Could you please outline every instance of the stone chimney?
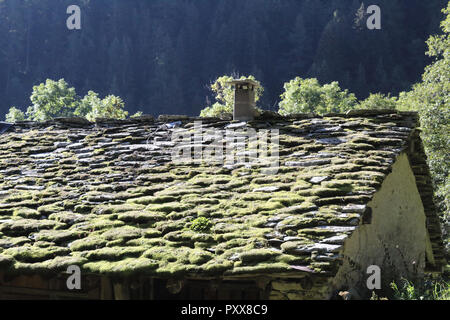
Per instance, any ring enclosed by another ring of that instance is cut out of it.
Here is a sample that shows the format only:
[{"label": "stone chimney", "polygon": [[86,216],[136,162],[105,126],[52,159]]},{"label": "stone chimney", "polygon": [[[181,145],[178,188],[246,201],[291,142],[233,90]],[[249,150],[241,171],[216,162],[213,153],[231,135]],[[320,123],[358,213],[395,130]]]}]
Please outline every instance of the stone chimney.
[{"label": "stone chimney", "polygon": [[235,91],[234,101],[233,120],[244,121],[249,121],[253,120],[256,114],[256,103],[255,99],[256,95],[256,90],[259,86],[258,83],[252,80],[234,80],[228,83],[234,85]]}]

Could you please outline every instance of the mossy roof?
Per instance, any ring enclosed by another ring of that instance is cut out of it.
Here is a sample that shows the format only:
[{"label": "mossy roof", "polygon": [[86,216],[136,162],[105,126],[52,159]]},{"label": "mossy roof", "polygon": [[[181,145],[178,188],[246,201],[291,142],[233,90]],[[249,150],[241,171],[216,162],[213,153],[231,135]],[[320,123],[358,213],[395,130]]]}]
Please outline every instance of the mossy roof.
[{"label": "mossy roof", "polygon": [[[403,151],[408,152],[426,210],[428,227],[437,262],[443,257],[440,226],[434,210],[431,183],[417,128],[417,116],[412,113],[400,113],[388,111],[359,112],[342,115],[298,115],[285,118],[267,112],[255,121],[244,123],[214,119],[201,119],[204,126],[224,131],[231,127],[280,130],[280,167],[277,175],[266,175],[259,166],[176,163],[172,162],[171,121],[192,133],[195,118],[162,115],[158,120],[146,117],[120,121],[102,119],[93,124],[80,119],[57,119],[43,123],[24,122],[16,124],[0,136],[0,269],[7,272],[54,273],[76,263],[85,273],[119,275],[144,274],[159,277],[187,276],[204,277],[233,276],[259,274],[293,274],[304,272],[327,275],[334,275],[341,262],[340,251],[346,238],[361,224],[366,205],[380,186],[396,158]],[[190,226],[200,217],[206,218],[205,229]]]}]

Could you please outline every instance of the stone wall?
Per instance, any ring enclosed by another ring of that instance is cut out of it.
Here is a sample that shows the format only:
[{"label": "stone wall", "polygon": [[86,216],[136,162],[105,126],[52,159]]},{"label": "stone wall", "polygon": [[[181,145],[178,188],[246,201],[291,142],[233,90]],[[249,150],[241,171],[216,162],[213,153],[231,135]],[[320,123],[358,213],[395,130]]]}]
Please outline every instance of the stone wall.
[{"label": "stone wall", "polygon": [[345,291],[350,289],[362,298],[367,297],[370,293],[366,285],[367,278],[371,275],[367,273],[367,266],[376,265],[381,268],[381,275],[382,289],[386,289],[391,281],[396,278],[403,277],[411,279],[422,274],[425,266],[425,259],[428,254],[428,260],[433,260],[427,232],[425,213],[407,155],[403,153],[397,159],[390,173],[384,181],[381,188],[367,205],[372,211],[370,223],[361,225],[345,243],[342,254],[343,264],[333,281],[333,295],[340,291]]},{"label": "stone wall", "polygon": [[270,284],[270,293],[268,297],[271,300],[324,300],[329,298],[330,286],[330,279],[326,277],[310,276],[305,276],[304,278],[298,279],[274,279]]}]

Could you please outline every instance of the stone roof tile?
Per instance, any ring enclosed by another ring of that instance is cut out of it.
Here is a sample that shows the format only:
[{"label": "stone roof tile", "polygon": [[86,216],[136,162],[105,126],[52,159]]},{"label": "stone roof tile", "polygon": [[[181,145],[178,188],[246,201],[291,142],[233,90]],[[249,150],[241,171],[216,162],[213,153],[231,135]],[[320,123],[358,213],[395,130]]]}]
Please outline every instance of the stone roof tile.
[{"label": "stone roof tile", "polygon": [[[0,136],[0,268],[23,272],[58,271],[69,264],[79,264],[85,272],[100,274],[123,274],[142,273],[165,277],[191,273],[197,276],[308,272],[330,275],[335,273],[341,261],[339,254],[345,240],[360,224],[367,203],[377,191],[399,153],[408,152],[426,211],[428,226],[436,261],[443,260],[441,231],[432,200],[431,181],[417,127],[417,114],[388,111],[355,111],[342,115],[298,115],[283,117],[265,111],[259,119],[244,124],[216,119],[203,119],[203,134],[207,127],[224,133],[232,129],[279,129],[279,167],[276,175],[268,175],[263,172],[265,164],[250,165],[244,162],[226,166],[212,162],[195,163],[172,161],[175,148],[202,148],[240,142],[224,139],[215,142],[214,136],[198,141],[184,141],[182,137],[171,139],[173,133],[180,129],[194,135],[199,119],[179,116],[144,117],[126,120],[98,119],[94,124],[78,119],[57,119],[43,123],[22,122],[15,125]],[[176,127],[166,125],[177,121]]]}]

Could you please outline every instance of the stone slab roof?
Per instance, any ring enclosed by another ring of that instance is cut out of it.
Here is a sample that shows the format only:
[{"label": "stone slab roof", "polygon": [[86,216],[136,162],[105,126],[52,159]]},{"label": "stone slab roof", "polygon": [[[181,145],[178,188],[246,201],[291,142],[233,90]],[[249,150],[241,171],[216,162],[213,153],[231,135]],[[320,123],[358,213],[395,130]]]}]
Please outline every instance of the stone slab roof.
[{"label": "stone slab roof", "polygon": [[[13,126],[0,136],[0,270],[24,273],[50,273],[63,271],[70,265],[80,265],[85,273],[116,275],[146,274],[161,277],[183,276],[204,277],[276,274],[293,275],[306,272],[333,276],[341,262],[339,253],[345,240],[361,223],[367,204],[380,186],[400,152],[408,152],[427,215],[427,223],[437,263],[443,260],[441,230],[432,199],[433,191],[414,113],[399,113],[391,111],[358,111],[343,115],[300,115],[284,118],[266,112],[260,119],[247,123],[202,118],[202,131],[214,128],[222,132],[231,128],[279,129],[279,167],[277,175],[263,174],[261,167],[238,164],[227,166],[204,163],[173,163],[171,154],[177,142],[171,139],[171,132],[182,129],[193,134],[194,122],[199,119],[178,116],[144,117],[131,120],[100,120],[93,124],[81,119],[58,119],[43,123],[22,122]],[[206,217],[210,230],[190,228],[198,217]],[[189,141],[183,141],[184,145],[194,145]],[[199,143],[205,145],[212,142],[207,140]]]}]

